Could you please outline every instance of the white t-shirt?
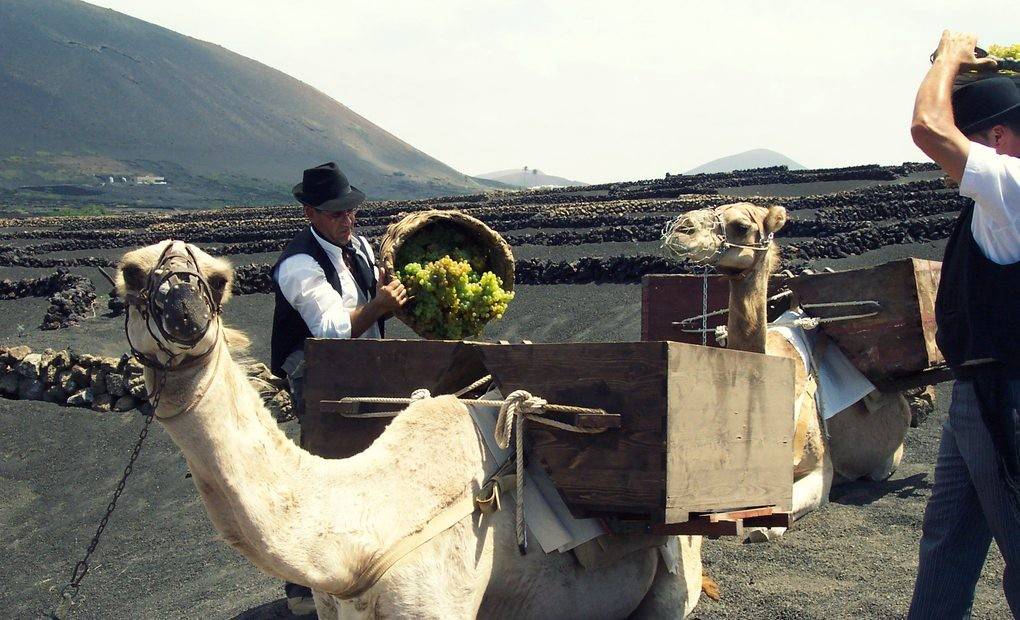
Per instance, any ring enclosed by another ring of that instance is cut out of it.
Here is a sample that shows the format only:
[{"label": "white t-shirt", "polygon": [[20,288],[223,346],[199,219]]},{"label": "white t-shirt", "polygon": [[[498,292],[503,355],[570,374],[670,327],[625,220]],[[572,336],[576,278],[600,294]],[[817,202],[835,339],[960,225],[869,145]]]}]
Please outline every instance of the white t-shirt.
[{"label": "white t-shirt", "polygon": [[[369,299],[366,292],[360,290],[353,275],[344,262],[340,248],[320,237],[312,227],[312,235],[326,253],[337,272],[343,293],[339,294],[327,281],[324,271],[310,255],[300,254],[289,257],[280,264],[274,276],[285,298],[299,312],[314,338],[352,338],[351,311],[367,303]],[[361,236],[354,244],[355,251],[368,260],[369,265],[375,265],[374,255],[369,243]],[[359,338],[381,338],[377,323],[373,323]],[[376,278],[380,275],[377,268]]]},{"label": "white t-shirt", "polygon": [[972,235],[989,260],[1004,265],[1020,261],[1020,158],[997,154],[994,149],[971,141],[970,151],[960,186],[960,195],[971,198],[976,202],[972,222]]}]

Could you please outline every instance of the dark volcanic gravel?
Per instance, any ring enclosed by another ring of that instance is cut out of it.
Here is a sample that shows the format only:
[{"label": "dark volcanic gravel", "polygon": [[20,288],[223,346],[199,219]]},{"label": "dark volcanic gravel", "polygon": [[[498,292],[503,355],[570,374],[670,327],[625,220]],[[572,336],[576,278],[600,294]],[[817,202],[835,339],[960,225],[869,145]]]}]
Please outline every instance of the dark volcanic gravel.
[{"label": "dark volcanic gravel", "polygon": [[[834,489],[829,506],[804,518],[782,538],[769,544],[743,545],[734,540],[705,541],[705,567],[722,588],[721,602],[702,597],[694,618],[900,618],[907,609],[916,567],[921,518],[930,490],[940,429],[946,410],[947,389],[940,387],[936,413],[909,432],[905,462],[891,480],[881,483],[857,483]],[[49,612],[96,527],[143,422],[138,414],[99,413],[43,403],[0,399],[0,574],[0,617],[28,618]],[[219,540],[207,518],[178,450],[156,423],[82,587],[76,618],[285,618],[280,583],[261,574]],[[541,342],[637,340],[640,332],[640,286],[635,284],[521,285],[504,321],[490,327],[488,337]],[[0,345],[25,344],[35,349],[73,347],[81,352],[117,356],[126,350],[120,318],[104,316],[108,285],[94,268],[71,267],[69,271],[90,276],[99,296],[99,315],[71,328],[52,331],[37,330],[49,302],[33,297],[1,302]],[[252,357],[267,360],[272,297],[264,293],[236,297],[225,309],[226,321],[252,336]],[[814,267],[857,268],[907,256],[939,259],[945,241],[887,246],[845,258],[815,260]],[[651,245],[622,243],[574,246],[521,246],[520,258],[567,260],[588,256],[658,254]],[[1001,592],[1003,561],[993,548],[977,590],[974,617],[1001,618],[1010,615]],[[3,278],[36,278],[54,272],[54,268],[3,267]],[[243,254],[232,257],[237,265],[272,262],[273,254]],[[124,249],[73,252],[116,259]],[[407,327],[391,323],[390,337],[412,337]],[[16,239],[10,244],[28,248],[39,241]],[[49,257],[70,256],[72,252],[53,252]],[[542,209],[523,198],[519,204]]]}]

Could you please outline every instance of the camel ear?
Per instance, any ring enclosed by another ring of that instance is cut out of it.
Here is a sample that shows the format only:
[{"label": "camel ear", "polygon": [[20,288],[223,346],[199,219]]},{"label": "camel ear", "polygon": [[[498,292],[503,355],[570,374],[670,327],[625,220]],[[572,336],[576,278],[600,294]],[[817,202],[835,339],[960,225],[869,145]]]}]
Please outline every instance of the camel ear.
[{"label": "camel ear", "polygon": [[128,291],[140,291],[145,285],[146,275],[144,270],[136,264],[132,263],[122,263],[119,270],[116,287],[120,296],[124,297]]},{"label": "camel ear", "polygon": [[787,221],[787,213],[785,208],[781,206],[770,206],[766,215],[763,228],[766,234],[774,234],[784,227]]},{"label": "camel ear", "polygon": [[229,271],[225,272],[214,272],[208,276],[207,280],[213,300],[218,305],[222,305],[230,298],[231,292],[232,273]]}]

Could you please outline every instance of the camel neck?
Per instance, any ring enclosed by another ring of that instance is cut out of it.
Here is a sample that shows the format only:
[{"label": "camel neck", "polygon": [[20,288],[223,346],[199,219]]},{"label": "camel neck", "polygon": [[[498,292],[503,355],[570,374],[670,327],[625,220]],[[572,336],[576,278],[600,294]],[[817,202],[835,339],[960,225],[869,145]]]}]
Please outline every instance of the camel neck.
[{"label": "camel neck", "polygon": [[[211,364],[169,376],[163,394],[180,402],[213,371],[217,374],[204,398],[187,413],[160,421],[183,452],[212,523],[227,542],[266,573],[327,592],[345,591],[368,562],[461,496],[477,473],[468,465],[472,461],[481,462],[473,427],[467,414],[441,416],[402,424],[398,418],[367,451],[347,459],[327,460],[300,449],[279,428],[239,366],[233,362],[223,343],[217,371]],[[454,429],[467,439],[428,468],[415,460]],[[447,489],[435,480],[451,480],[455,483]]]},{"label": "camel neck", "polygon": [[762,257],[745,277],[730,281],[727,329],[727,348],[760,353],[765,353],[767,321],[767,289],[774,248],[770,248],[766,255]]}]

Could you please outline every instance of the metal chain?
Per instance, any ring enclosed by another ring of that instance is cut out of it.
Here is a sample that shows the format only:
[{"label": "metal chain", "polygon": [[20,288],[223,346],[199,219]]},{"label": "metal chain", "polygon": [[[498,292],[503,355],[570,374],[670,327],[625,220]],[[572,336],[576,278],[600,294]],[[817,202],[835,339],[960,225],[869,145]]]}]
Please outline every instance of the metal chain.
[{"label": "metal chain", "polygon": [[140,453],[143,444],[146,438],[158,404],[160,396],[165,385],[168,373],[162,373],[160,382],[147,404],[149,408],[145,415],[145,420],[121,478],[116,487],[112,497],[84,556],[74,567],[70,581],[62,588],[60,594],[61,600],[53,611],[47,617],[56,620],[65,620],[68,616],[78,594],[81,583],[89,571],[89,559],[98,546],[111,516],[124,489],[128,478],[132,473],[134,464]]},{"label": "metal chain", "polygon": [[702,346],[707,346],[708,331],[707,327],[708,317],[708,278],[709,268],[707,265],[703,268],[702,287],[702,323],[701,332]]}]

